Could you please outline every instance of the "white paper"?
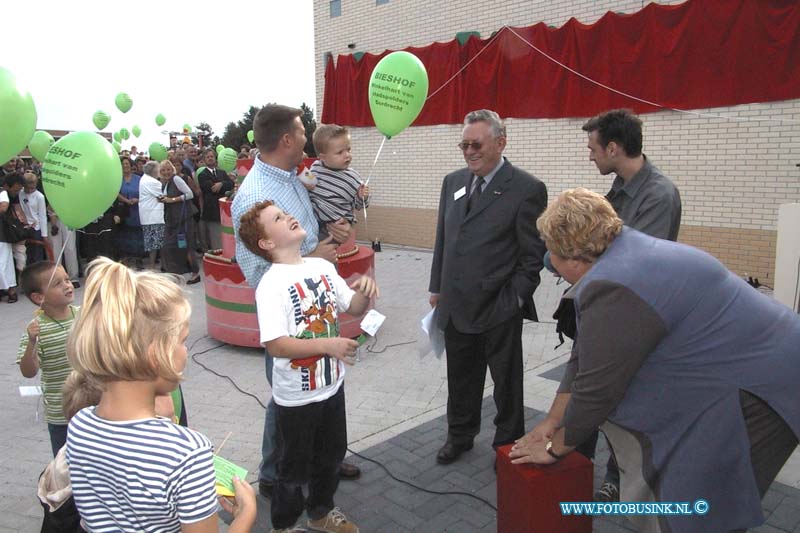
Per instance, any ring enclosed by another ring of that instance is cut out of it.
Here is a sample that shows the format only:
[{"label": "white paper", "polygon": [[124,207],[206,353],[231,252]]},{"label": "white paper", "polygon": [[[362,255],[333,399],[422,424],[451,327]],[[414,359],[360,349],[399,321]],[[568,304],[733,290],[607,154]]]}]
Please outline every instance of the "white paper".
[{"label": "white paper", "polygon": [[35,396],[42,396],[42,391],[41,386],[19,386],[20,396],[24,397]]},{"label": "white paper", "polygon": [[366,333],[374,337],[382,325],[386,318],[385,316],[373,309],[371,309],[362,320],[360,327]]},{"label": "white paper", "polygon": [[454,201],[456,201],[462,197],[466,195],[466,189],[467,188],[463,187],[461,189],[457,190],[454,194]]},{"label": "white paper", "polygon": [[437,308],[433,308],[430,312],[425,315],[421,320],[421,329],[425,336],[420,344],[420,357],[423,357],[432,351],[437,358],[441,358],[445,348],[444,336],[443,331],[436,326],[436,312]]}]

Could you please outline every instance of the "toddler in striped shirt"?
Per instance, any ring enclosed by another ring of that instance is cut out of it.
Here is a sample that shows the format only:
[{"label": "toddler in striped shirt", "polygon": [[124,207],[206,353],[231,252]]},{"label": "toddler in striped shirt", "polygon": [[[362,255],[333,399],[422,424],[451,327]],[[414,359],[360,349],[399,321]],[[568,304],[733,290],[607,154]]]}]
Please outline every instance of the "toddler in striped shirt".
[{"label": "toddler in striped shirt", "polygon": [[369,207],[369,186],[363,183],[359,174],[349,166],[352,160],[350,135],[346,127],[331,124],[329,125],[320,125],[313,134],[313,142],[318,158],[312,165],[310,170],[316,181],[316,185],[308,192],[319,224],[319,237],[322,241],[329,233],[326,225],[344,219],[353,225],[356,221],[354,211]]}]

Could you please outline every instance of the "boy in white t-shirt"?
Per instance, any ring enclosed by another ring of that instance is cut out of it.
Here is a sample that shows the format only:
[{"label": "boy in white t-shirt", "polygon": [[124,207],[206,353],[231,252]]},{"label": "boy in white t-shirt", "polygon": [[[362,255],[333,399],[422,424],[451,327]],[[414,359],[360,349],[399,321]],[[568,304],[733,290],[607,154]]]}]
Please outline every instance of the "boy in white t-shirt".
[{"label": "boy in white t-shirt", "polygon": [[[358,342],[339,336],[338,314],[345,311],[352,315],[362,314],[378,291],[374,279],[364,276],[349,286],[337,273],[333,264],[323,259],[300,256],[300,246],[307,233],[295,218],[285,213],[268,200],[253,206],[240,220],[239,237],[249,250],[271,262],[272,266],[263,276],[256,290],[256,299],[261,341],[275,360],[272,379],[272,395],[276,405],[278,466],[271,504],[273,531],[295,531],[295,524],[305,508],[309,516],[308,527],[317,531],[353,533],[359,529],[334,506],[333,499],[339,480],[338,471],[347,446],[344,388],[344,364],[353,364]],[[302,486],[308,483],[308,497],[304,498]]]}]

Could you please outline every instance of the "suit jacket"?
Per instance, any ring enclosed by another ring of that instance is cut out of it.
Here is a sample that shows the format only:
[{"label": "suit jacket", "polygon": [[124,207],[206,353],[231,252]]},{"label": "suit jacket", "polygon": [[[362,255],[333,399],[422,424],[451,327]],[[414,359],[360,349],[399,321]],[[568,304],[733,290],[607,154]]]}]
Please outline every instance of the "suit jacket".
[{"label": "suit jacket", "polygon": [[[506,160],[481,195],[475,209],[465,214],[472,172],[466,168],[454,172],[445,177],[442,187],[429,291],[440,294],[437,314],[439,327],[444,329],[450,320],[458,331],[464,333],[482,333],[513,317],[520,310],[519,299],[523,302],[522,309],[524,318],[538,320],[532,295],[540,281],[539,272],[542,268],[545,246],[536,228],[536,221],[547,205],[547,189],[541,181],[510,163]],[[462,188],[465,193],[456,199],[456,195]]]},{"label": "suit jacket", "polygon": [[[212,169],[206,167],[198,176],[199,185],[203,193],[203,203],[202,220],[216,222],[220,222],[220,218],[218,200],[226,195],[225,193],[233,189],[234,185],[233,181],[228,177],[227,173],[218,168]],[[218,192],[212,192],[212,186],[220,182],[224,183],[222,187]]]}]

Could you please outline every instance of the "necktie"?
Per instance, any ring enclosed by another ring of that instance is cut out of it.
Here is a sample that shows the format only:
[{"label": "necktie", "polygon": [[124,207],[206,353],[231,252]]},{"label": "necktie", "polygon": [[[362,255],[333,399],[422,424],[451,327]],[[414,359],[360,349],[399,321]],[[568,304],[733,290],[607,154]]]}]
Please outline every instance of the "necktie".
[{"label": "necktie", "polygon": [[477,182],[468,200],[467,207],[467,214],[477,206],[483,188],[484,182],[484,178],[478,176]]}]

